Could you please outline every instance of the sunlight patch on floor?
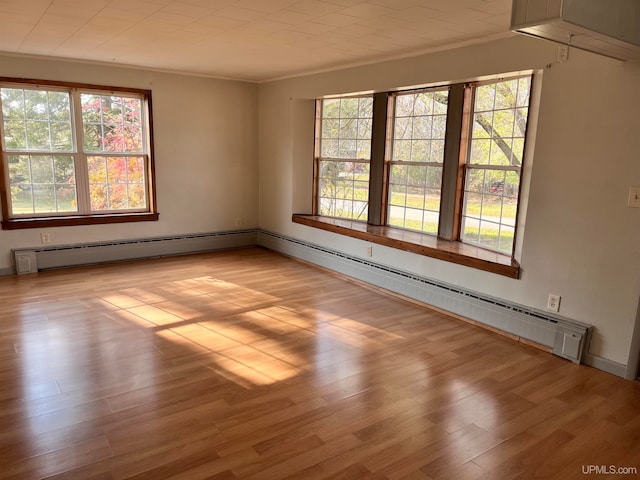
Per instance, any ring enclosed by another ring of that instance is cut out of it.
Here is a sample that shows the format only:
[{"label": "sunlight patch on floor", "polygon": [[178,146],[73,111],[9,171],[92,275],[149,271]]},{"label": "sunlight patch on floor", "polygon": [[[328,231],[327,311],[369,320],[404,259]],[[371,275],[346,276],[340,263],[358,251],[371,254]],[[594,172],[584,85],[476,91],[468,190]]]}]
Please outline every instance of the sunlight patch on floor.
[{"label": "sunlight patch on floor", "polygon": [[[119,308],[117,318],[147,329],[152,329],[158,338],[204,353],[214,362],[213,369],[226,378],[246,387],[271,384],[298,376],[311,368],[311,364],[286,345],[304,345],[304,340],[316,335],[313,345],[316,358],[329,358],[351,348],[375,350],[402,337],[345,316],[340,316],[326,310],[313,309],[312,317],[309,309],[300,305],[280,305],[277,297],[208,276],[203,276],[163,284],[152,291],[134,288],[102,297],[103,301]],[[188,303],[176,299],[185,296],[191,299]]]}]

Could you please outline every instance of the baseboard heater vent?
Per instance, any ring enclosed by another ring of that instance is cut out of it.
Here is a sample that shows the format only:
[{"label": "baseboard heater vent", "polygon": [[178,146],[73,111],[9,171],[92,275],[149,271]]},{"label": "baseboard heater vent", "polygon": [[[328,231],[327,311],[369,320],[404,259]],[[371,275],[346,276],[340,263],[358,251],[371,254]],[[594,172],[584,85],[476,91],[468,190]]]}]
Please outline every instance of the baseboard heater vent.
[{"label": "baseboard heater vent", "polygon": [[93,264],[194,253],[251,246],[257,245],[257,230],[242,230],[210,233],[189,234],[174,236],[122,240],[109,242],[100,242],[17,249],[12,250],[17,274],[32,273],[43,270]]},{"label": "baseboard heater vent", "polygon": [[298,258],[433,306],[553,349],[553,353],[577,363],[581,361],[588,347],[592,332],[592,326],[577,321],[461,288],[457,286],[438,281],[306,242],[261,230],[258,234],[258,243],[262,246]]}]

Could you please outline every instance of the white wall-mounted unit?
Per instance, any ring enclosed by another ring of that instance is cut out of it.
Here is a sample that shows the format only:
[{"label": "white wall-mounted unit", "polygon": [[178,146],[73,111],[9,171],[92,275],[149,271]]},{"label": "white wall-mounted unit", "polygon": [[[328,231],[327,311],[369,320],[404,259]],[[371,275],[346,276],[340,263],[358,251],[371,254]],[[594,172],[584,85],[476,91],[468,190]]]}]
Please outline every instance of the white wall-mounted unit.
[{"label": "white wall-mounted unit", "polygon": [[513,31],[571,46],[621,60],[640,60],[640,0],[513,0],[511,27]]},{"label": "white wall-mounted unit", "polygon": [[178,255],[252,246],[257,244],[257,230],[253,229],[219,232],[187,234],[174,236],[117,240],[113,241],[39,247],[13,249],[15,268],[17,274],[34,273],[43,270],[148,258]]}]

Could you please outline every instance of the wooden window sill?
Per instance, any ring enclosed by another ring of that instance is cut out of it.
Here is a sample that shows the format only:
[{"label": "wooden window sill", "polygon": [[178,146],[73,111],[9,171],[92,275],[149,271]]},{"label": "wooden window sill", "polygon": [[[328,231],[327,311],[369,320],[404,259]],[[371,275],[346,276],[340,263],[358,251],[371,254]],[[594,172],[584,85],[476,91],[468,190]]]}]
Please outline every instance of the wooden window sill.
[{"label": "wooden window sill", "polygon": [[352,220],[301,214],[294,214],[292,218],[293,222],[374,243],[442,260],[517,279],[520,275],[520,265],[509,256],[459,242],[442,240],[433,236],[386,226],[374,226]]},{"label": "wooden window sill", "polygon": [[113,214],[78,216],[44,217],[38,218],[25,218],[2,220],[2,229],[9,230],[35,228],[46,228],[68,226],[123,223],[149,221],[157,221],[160,214],[153,212],[146,212],[144,213]]}]

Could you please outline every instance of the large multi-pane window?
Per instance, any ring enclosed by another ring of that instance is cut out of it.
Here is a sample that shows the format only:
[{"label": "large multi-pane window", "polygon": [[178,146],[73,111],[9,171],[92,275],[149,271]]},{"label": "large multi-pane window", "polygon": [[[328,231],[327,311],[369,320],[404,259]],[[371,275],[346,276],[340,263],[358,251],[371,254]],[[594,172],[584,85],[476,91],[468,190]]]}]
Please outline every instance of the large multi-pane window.
[{"label": "large multi-pane window", "polygon": [[149,115],[149,91],[109,91],[86,87],[49,84],[45,86],[7,82],[0,83],[1,121],[3,172],[6,194],[3,199],[4,226],[13,221],[62,218],[96,217],[109,215],[138,214],[152,211]]},{"label": "large multi-pane window", "polygon": [[[531,74],[498,80],[395,92],[367,97],[335,98],[317,102],[316,143],[316,212],[320,215],[366,221],[373,225],[384,225],[436,235],[441,238],[460,241],[510,255],[513,251],[532,79]],[[368,209],[374,218],[367,217],[367,208],[375,201],[381,208]],[[381,175],[370,175],[380,162]],[[370,129],[373,123],[386,125],[384,129]]]},{"label": "large multi-pane window", "polygon": [[531,85],[531,77],[521,77],[516,79],[480,85],[474,89],[473,112],[473,126],[470,139],[470,146],[465,168],[466,172],[461,237],[463,241],[507,253],[512,251],[515,231],[521,171],[527,123]]},{"label": "large multi-pane window", "polygon": [[370,171],[373,96],[326,99],[319,103],[319,137],[316,143],[316,165],[318,209],[321,215],[366,221],[368,216],[369,179]]},{"label": "large multi-pane window", "polygon": [[447,114],[448,90],[437,89],[425,91],[404,93],[392,95],[393,127],[388,194],[388,224],[434,234],[438,233],[441,189]]}]

